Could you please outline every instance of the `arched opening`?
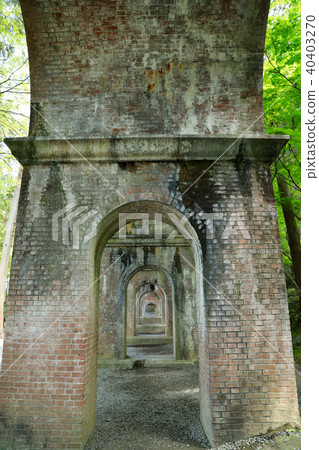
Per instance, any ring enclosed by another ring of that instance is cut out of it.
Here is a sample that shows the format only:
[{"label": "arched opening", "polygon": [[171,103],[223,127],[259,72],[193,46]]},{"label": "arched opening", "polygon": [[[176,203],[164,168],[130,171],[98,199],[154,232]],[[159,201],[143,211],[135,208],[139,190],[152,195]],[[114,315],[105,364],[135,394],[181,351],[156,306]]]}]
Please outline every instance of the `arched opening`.
[{"label": "arched opening", "polygon": [[142,267],[136,270],[127,282],[126,293],[126,329],[127,357],[138,359],[151,359],[161,357],[175,358],[175,324],[174,320],[175,314],[174,308],[175,304],[173,283],[171,278],[165,270],[155,267]]},{"label": "arched opening", "polygon": [[[177,360],[198,360],[199,335],[198,330],[199,316],[204,312],[200,301],[203,297],[200,278],[200,271],[195,267],[201,263],[201,254],[200,245],[196,234],[189,222],[184,223],[185,229],[178,229],[172,220],[173,213],[181,223],[181,213],[173,207],[156,202],[139,202],[134,204],[136,209],[132,214],[132,204],[123,205],[118,211],[118,223],[107,227],[108,232],[98,247],[99,257],[99,289],[98,295],[99,315],[98,349],[100,366],[108,361],[125,359],[131,356],[127,351],[127,345],[170,345],[172,351],[162,351]],[[142,317],[143,309],[141,305],[150,298],[157,303],[162,319],[162,323],[148,323],[148,317]],[[159,213],[161,217],[161,235],[159,240],[157,227]],[[140,354],[135,351],[134,359]],[[155,352],[149,352],[150,357]],[[122,217],[125,216],[125,225]]]},{"label": "arched opening", "polygon": [[[96,336],[98,351],[98,365],[101,369],[113,367],[122,368],[135,367],[135,362],[143,361],[151,367],[155,360],[175,360],[176,364],[181,363],[199,361],[199,381],[200,387],[197,391],[201,422],[205,430],[211,426],[210,418],[209,383],[206,375],[208,360],[205,356],[205,318],[202,273],[202,255],[200,243],[195,230],[189,221],[183,221],[184,230],[176,226],[177,221],[182,222],[183,214],[170,205],[152,201],[139,201],[125,204],[113,211],[100,223],[96,241],[95,254],[96,276],[99,280],[96,289],[98,332]],[[151,345],[146,340],[153,339],[152,344],[172,349],[169,354],[140,353],[130,354],[130,346]],[[161,215],[161,239],[154,235],[157,227],[155,214]],[[119,220],[120,213],[129,216],[124,225]],[[170,215],[174,214],[177,219],[173,223]],[[144,227],[147,216],[148,228]]]},{"label": "arched opening", "polygon": [[148,300],[143,309],[143,316],[147,316],[157,317],[159,310],[158,312],[158,307],[156,303],[149,299]]}]

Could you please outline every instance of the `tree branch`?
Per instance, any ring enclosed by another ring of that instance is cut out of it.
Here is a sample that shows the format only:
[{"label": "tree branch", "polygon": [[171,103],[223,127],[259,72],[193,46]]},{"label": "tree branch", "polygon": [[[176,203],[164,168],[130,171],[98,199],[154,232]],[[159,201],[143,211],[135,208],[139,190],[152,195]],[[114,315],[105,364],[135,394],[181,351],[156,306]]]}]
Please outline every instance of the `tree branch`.
[{"label": "tree branch", "polygon": [[299,295],[300,295],[301,291],[299,287],[294,279],[286,269],[284,266],[284,270],[287,277],[293,284]]},{"label": "tree branch", "polygon": [[0,109],[0,112],[4,112],[10,114],[20,115],[26,118],[28,118],[30,117],[26,115],[21,113],[15,112],[10,110]]},{"label": "tree branch", "polygon": [[293,82],[282,73],[271,61],[269,56],[266,53],[265,55],[269,62],[276,72],[284,78],[295,88],[299,91],[301,92],[301,89]]},{"label": "tree branch", "polygon": [[280,162],[286,171],[287,171],[290,178],[296,189],[300,192],[301,192],[301,189],[297,183],[295,182],[289,169],[283,162],[280,155],[278,155],[278,158]]},{"label": "tree branch", "polygon": [[0,86],[11,80],[11,79],[14,74],[15,73],[23,67],[28,60],[27,58],[22,64],[21,66],[20,66],[11,73],[9,77],[5,80],[1,82],[0,81]]},{"label": "tree branch", "polygon": [[[277,173],[277,177],[279,175],[285,180],[287,184],[291,189],[295,189],[295,187],[292,183],[291,185],[290,178],[288,178],[284,175],[278,171]],[[297,191],[300,192],[300,189]]]},{"label": "tree branch", "polygon": [[[286,208],[289,212],[290,213],[299,221],[301,222],[301,217],[298,216],[295,212],[290,209],[289,210]],[[281,203],[278,199],[276,199],[276,203],[282,206],[282,207],[285,206],[287,205],[283,205],[282,201]]]},{"label": "tree branch", "polygon": [[29,77],[28,75],[26,78],[19,83],[18,83],[11,87],[3,91],[0,91],[0,95],[4,94],[11,91],[17,87],[23,84]]},{"label": "tree branch", "polygon": [[298,158],[297,155],[296,155],[294,150],[291,144],[289,142],[288,146],[289,144],[289,149],[290,149],[295,159],[298,163],[298,164],[301,168],[301,163]]},{"label": "tree branch", "polygon": [[292,262],[292,260],[291,256],[284,251],[282,249],[282,253]]}]

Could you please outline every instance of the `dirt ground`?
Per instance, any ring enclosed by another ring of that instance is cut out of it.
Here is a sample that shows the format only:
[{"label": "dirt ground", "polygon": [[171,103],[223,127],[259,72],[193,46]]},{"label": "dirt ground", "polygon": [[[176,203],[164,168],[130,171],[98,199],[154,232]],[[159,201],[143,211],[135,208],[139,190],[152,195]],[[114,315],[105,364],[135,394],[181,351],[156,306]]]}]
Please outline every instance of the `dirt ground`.
[{"label": "dirt ground", "polygon": [[198,366],[188,366],[186,367],[151,368],[144,368],[128,370],[119,370],[99,369],[98,376],[98,388],[97,421],[96,426],[84,449],[138,449],[142,450],[155,449],[186,449],[210,448],[200,422]]},{"label": "dirt ground", "polygon": [[[193,365],[159,368],[139,368],[115,370],[100,368],[98,374],[97,423],[85,447],[86,450],[93,449],[125,450],[134,449],[143,450],[186,449],[211,448],[200,423],[198,365]],[[296,450],[300,449],[300,433],[291,430],[281,432],[271,436],[261,436],[221,446],[217,450],[236,449],[279,449]]]}]

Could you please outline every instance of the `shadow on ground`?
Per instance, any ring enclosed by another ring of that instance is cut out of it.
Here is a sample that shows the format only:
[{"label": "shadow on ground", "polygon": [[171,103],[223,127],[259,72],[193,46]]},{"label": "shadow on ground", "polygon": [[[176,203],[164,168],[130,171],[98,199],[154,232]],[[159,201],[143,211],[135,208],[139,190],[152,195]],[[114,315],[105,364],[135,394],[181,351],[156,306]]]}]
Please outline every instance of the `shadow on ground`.
[{"label": "shadow on ground", "polygon": [[210,448],[200,422],[198,367],[194,365],[186,368],[145,368],[129,370],[120,370],[98,369],[98,390],[97,421],[96,426],[84,449],[155,449]]},{"label": "shadow on ground", "polygon": [[[131,449],[142,450],[188,449],[211,448],[200,423],[198,366],[196,364],[190,366],[153,368],[140,368],[113,370],[102,368],[98,370],[97,423],[85,447],[86,450],[93,449],[127,450]],[[231,443],[218,447],[218,450],[239,450],[264,449],[299,450],[301,446],[300,441],[300,432],[290,429]],[[298,383],[300,376],[297,380],[299,392],[300,387]]]}]

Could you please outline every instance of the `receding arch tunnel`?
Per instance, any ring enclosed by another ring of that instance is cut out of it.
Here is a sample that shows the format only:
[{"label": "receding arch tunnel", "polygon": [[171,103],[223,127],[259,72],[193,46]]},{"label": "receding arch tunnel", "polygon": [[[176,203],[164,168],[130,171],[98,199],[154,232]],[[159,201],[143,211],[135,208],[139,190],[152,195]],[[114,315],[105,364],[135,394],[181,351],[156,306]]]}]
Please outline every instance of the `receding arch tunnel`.
[{"label": "receding arch tunnel", "polygon": [[[189,222],[185,225],[192,240],[187,241],[171,223],[167,212],[173,213],[182,218],[180,211],[161,203],[144,201],[125,205],[110,214],[109,221],[105,228],[108,232],[96,249],[102,262],[97,261],[98,273],[103,274],[100,281],[99,294],[100,311],[99,316],[99,350],[100,358],[127,358],[126,346],[146,345],[149,341],[159,345],[167,345],[171,348],[170,355],[178,359],[198,360],[198,307],[202,310],[203,294],[201,290],[202,283],[195,284],[199,275],[192,268],[202,260],[199,241]],[[140,211],[142,215],[148,213],[150,218],[149,235],[135,234],[136,228],[141,231],[141,220],[135,219],[127,222],[126,238],[122,239],[119,232],[114,230],[119,227],[118,218],[122,211],[128,212],[132,210]],[[154,211],[163,213],[162,236],[160,240],[155,236],[154,219]],[[145,315],[145,305],[151,303],[157,307],[157,316],[152,318]],[[175,257],[181,253],[190,261],[189,266],[183,261],[181,256]],[[113,262],[121,255],[117,263]],[[113,304],[113,312],[109,311]],[[120,323],[117,317],[122,317]],[[196,251],[196,264],[194,257]]]}]

